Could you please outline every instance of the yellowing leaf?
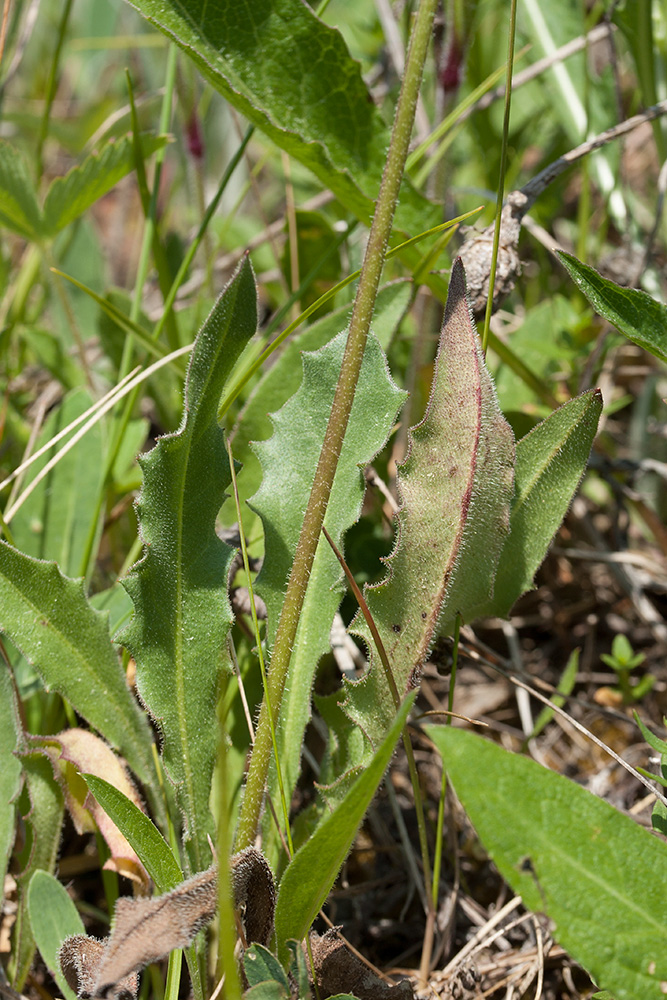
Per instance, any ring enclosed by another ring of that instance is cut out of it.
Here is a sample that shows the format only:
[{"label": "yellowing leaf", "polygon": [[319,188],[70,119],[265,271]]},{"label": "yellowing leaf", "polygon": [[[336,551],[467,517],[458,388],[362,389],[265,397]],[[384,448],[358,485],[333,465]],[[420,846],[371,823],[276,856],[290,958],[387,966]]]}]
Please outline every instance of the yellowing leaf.
[{"label": "yellowing leaf", "polygon": [[78,728],[72,728],[52,737],[38,737],[31,740],[32,746],[41,746],[51,761],[55,775],[63,791],[65,802],[77,831],[81,833],[99,829],[109,848],[111,855],[103,867],[114,871],[146,887],[150,880],[146,870],[131,846],[89,791],[81,772],[94,774],[103,778],[120,791],[139,808],[143,808],[139,795],[124,765],[103,740],[91,732]]}]

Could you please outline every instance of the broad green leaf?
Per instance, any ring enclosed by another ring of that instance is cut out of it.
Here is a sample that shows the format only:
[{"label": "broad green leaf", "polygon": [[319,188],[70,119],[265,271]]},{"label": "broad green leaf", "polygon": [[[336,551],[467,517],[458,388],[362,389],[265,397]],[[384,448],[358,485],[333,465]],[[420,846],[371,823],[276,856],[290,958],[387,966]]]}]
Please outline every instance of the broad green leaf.
[{"label": "broad green leaf", "polygon": [[275,924],[279,958],[284,965],[289,955],[286,942],[290,939],[302,940],[333,885],[366,811],[388,765],[398,738],[414,701],[413,691],[404,701],[368,765],[350,788],[345,798],[320,826],[314,834],[295,854],[282,876],[276,904]]},{"label": "broad green leaf", "polygon": [[216,303],[197,338],[188,369],[183,423],[176,433],[162,437],[154,449],[140,460],[145,483],[137,506],[145,554],[123,583],[134,603],[135,617],[117,638],[129,648],[137,663],[137,683],[141,698],[162,733],[165,766],[176,787],[178,800],[185,817],[185,839],[192,870],[201,871],[211,863],[207,835],[214,833],[209,805],[210,787],[217,742],[216,705],[222,672],[227,666],[226,637],[233,620],[227,594],[227,577],[234,550],[216,537],[215,520],[231,478],[223,434],[217,422],[217,406],[227,377],[256,328],[257,300],[253,273],[247,257]]},{"label": "broad green leaf", "polygon": [[667,878],[667,845],[629,818],[572,781],[546,769],[526,757],[510,754],[495,744],[458,728],[427,726],[426,731],[438,749],[455,790],[485,846],[504,878],[530,909],[546,913],[554,925],[553,936],[589,973],[598,986],[610,990],[616,1000],[659,1000],[664,997],[667,980],[667,926],[664,915]]},{"label": "broad green leaf", "polygon": [[[100,152],[89,155],[81,164],[74,167],[63,177],[56,178],[50,185],[44,202],[42,235],[50,238],[81,215],[93,204],[109,191],[125,176],[135,168],[135,158],[132,136],[126,136],[121,139],[107,143]],[[144,158],[167,145],[168,136],[142,135],[141,140]]]},{"label": "broad green leaf", "polygon": [[35,191],[34,184],[25,161],[17,149],[7,142],[0,140],[0,224],[29,240],[38,240],[42,222],[42,215]]},{"label": "broad green leaf", "polygon": [[[500,410],[467,304],[463,266],[459,260],[452,270],[448,300],[431,395],[423,421],[411,430],[408,456],[399,471],[400,506],[396,546],[387,560],[389,571],[383,583],[366,589],[365,597],[389,659],[400,696],[405,693],[427,657],[436,630],[449,631],[458,612],[468,621],[489,601],[499,555],[507,533],[514,453],[514,437]],[[347,698],[343,707],[376,746],[383,737],[396,709],[366,624],[359,613],[352,624],[372,651],[370,669],[361,681],[345,683]]]},{"label": "broad green leaf", "polygon": [[[297,393],[273,416],[274,437],[254,446],[264,472],[261,486],[250,505],[261,516],[265,534],[265,559],[255,587],[267,605],[268,620],[267,633],[269,648],[272,646],[285,590],[325,434],[346,343],[344,332],[317,352],[303,355],[303,381]],[[279,758],[288,802],[298,779],[304,733],[310,717],[311,691],[319,658],[329,649],[331,624],[343,595],[342,570],[326,539],[322,537],[314,560],[290,664],[290,676],[283,699],[277,730]],[[359,518],[365,487],[362,469],[385,444],[406,394],[392,383],[382,350],[373,336],[369,338],[324,524],[339,549],[346,529]],[[269,791],[277,802],[279,791],[275,771],[269,781]]]},{"label": "broad green leaf", "polygon": [[23,741],[23,734],[17,698],[9,667],[3,661],[0,665],[0,884],[4,884],[8,859],[14,843],[17,799],[21,786],[21,764],[14,752],[20,749]]},{"label": "broad green leaf", "polygon": [[23,770],[26,782],[24,815],[27,833],[26,843],[18,858],[20,872],[16,878],[18,894],[18,907],[15,924],[12,930],[12,956],[9,969],[12,986],[21,992],[32,963],[35,947],[35,943],[28,914],[28,887],[34,873],[40,869],[52,873],[57,858],[60,842],[64,808],[62,795],[53,777],[51,765],[45,757],[32,754],[22,755]]},{"label": "broad green leaf", "polygon": [[0,628],[38,671],[47,687],[60,693],[114,747],[120,751],[143,784],[150,790],[157,785],[152,757],[152,736],[146,719],[129,689],[109,635],[106,615],[93,610],[86,600],[82,580],[72,580],[62,574],[55,563],[30,558],[5,543],[0,541]]},{"label": "broad green leaf", "polygon": [[602,408],[602,398],[599,390],[590,390],[560,407],[519,441],[516,448],[515,493],[510,516],[510,532],[502,551],[497,573],[493,598],[484,610],[484,614],[507,617],[514,603],[522,593],[532,588],[534,575],[544,558],[551,542],[567,511],[585,470]]},{"label": "broad green leaf", "polygon": [[28,890],[28,906],[31,924],[36,944],[47,967],[56,980],[63,996],[68,1000],[75,1000],[75,995],[64,979],[57,958],[57,952],[64,939],[71,935],[86,934],[85,929],[76,907],[59,881],[46,871],[38,870],[33,874]]},{"label": "broad green leaf", "polygon": [[289,982],[281,964],[267,948],[260,944],[255,943],[245,953],[243,959],[243,965],[249,985],[252,986],[269,981],[278,982],[285,990],[288,996],[290,991]]},{"label": "broad green leaf", "polygon": [[[240,4],[234,0],[219,0],[213,5],[202,0],[130,0],[146,18],[185,50],[217,91],[276,144],[309,168],[347,207],[366,223],[370,219],[385,163],[390,134],[363,81],[359,64],[352,59],[338,30],[325,25],[306,4],[289,0],[258,0],[251,4]],[[404,180],[396,213],[396,226],[412,235],[438,224],[438,210]]]},{"label": "broad green leaf", "polygon": [[100,777],[92,774],[84,774],[85,781],[96,800],[133,847],[155,884],[158,893],[166,892],[176,887],[184,878],[181,868],[171,849],[149,817],[118,789]]},{"label": "broad green leaf", "polygon": [[[99,493],[103,486],[103,437],[99,422],[56,464],[28,498],[12,520],[12,532],[16,546],[27,555],[56,561],[62,572],[70,576],[80,576],[85,571],[84,554],[90,529],[97,514]],[[35,450],[42,447],[92,405],[92,399],[86,389],[76,389],[69,393],[49,416],[39,437]],[[29,485],[45,465],[68,442],[65,437],[31,466],[25,485]]]},{"label": "broad green leaf", "polygon": [[640,290],[624,288],[605,278],[592,268],[568,253],[558,251],[559,258],[575,283],[598,313],[611,323],[630,340],[662,360],[667,362],[667,307]]}]

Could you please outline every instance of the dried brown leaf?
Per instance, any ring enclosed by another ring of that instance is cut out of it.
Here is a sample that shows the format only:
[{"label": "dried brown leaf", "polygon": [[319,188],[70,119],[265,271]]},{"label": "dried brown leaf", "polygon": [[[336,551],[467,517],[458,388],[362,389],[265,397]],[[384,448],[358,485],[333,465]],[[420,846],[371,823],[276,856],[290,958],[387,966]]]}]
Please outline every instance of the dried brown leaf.
[{"label": "dried brown leaf", "polygon": [[117,901],[111,936],[94,980],[93,996],[107,995],[108,989],[132,971],[142,968],[165,957],[173,950],[187,947],[198,932],[214,918],[217,906],[217,868],[213,867],[183,882],[173,890],[153,899],[138,899],[122,898]]},{"label": "dried brown leaf", "polygon": [[[187,947],[198,932],[214,918],[217,907],[217,867],[213,866],[185,881],[169,892],[154,898],[122,898],[117,901],[111,935],[104,941],[82,935],[70,937],[62,945],[58,956],[65,979],[80,998],[105,996],[120,1000],[136,995],[138,979],[135,971],[168,956],[175,949]],[[243,911],[247,941],[267,944],[272,934],[275,905],[275,885],[272,871],[261,853],[256,848],[249,848],[231,858],[231,876],[235,907]]]},{"label": "dried brown leaf", "polygon": [[[64,940],[58,952],[58,960],[67,983],[81,998],[94,996],[95,983],[99,969],[103,962],[107,951],[107,942],[85,935],[73,935]],[[115,1000],[134,1000],[138,993],[139,980],[137,972],[133,972],[116,982],[109,994]]]}]

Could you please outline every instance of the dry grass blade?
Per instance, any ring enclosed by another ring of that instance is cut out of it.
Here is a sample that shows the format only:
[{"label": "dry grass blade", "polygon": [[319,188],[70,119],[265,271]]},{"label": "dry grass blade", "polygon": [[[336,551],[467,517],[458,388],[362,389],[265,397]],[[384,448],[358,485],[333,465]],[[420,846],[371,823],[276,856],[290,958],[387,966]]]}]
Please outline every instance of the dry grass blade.
[{"label": "dry grass blade", "polygon": [[[99,407],[92,418],[80,428],[57,454],[49,461],[12,506],[7,511],[3,517],[8,524],[13,517],[39,483],[76,443],[101,419],[104,414],[114,407],[116,403],[158,370],[175,359],[187,353],[191,350],[192,345],[187,345],[162,358],[126,383],[121,390],[109,395],[103,405]],[[54,443],[50,442],[49,447]]]}]

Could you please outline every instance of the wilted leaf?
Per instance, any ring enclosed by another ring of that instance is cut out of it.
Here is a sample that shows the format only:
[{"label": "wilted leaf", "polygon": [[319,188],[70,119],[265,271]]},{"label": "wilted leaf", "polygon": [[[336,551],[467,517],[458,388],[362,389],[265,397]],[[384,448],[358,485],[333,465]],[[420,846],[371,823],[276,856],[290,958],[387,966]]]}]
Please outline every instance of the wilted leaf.
[{"label": "wilted leaf", "polygon": [[[83,934],[68,936],[63,942],[58,952],[58,959],[63,974],[68,985],[80,998],[87,998],[95,995],[95,985],[98,973],[106,955],[108,942]],[[106,994],[108,1000],[127,1000],[127,997],[136,998],[139,986],[138,973],[133,972],[119,980]]]},{"label": "wilted leaf", "polygon": [[104,995],[105,991],[130,973],[165,957],[173,950],[187,947],[198,932],[212,920],[217,910],[217,868],[212,868],[194,876],[166,894],[152,899],[122,897],[117,901],[111,935],[99,966],[92,995]]},{"label": "wilted leaf", "polygon": [[137,855],[121,832],[89,792],[81,772],[89,772],[102,776],[134,803],[137,808],[141,808],[141,800],[124,766],[108,746],[95,734],[75,727],[52,737],[33,737],[30,742],[32,747],[42,746],[52,763],[55,776],[62,788],[66,804],[78,833],[89,832],[97,827],[107,843],[111,856],[104,864],[105,869],[114,870],[147,888],[149,881],[149,876]]}]

